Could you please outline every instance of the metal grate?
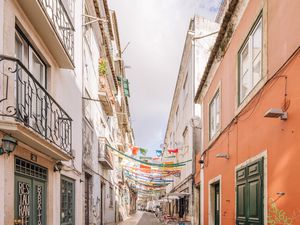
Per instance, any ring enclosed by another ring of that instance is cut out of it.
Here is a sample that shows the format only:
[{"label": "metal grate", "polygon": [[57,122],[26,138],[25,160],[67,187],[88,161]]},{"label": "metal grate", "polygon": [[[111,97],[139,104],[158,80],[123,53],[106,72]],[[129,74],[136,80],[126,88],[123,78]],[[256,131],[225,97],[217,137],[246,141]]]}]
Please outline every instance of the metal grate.
[{"label": "metal grate", "polygon": [[74,212],[75,192],[75,181],[66,177],[62,177],[61,180],[61,224],[64,225],[70,225],[74,224]]},{"label": "metal grate", "polygon": [[47,181],[48,173],[47,168],[42,167],[38,165],[23,159],[16,157],[15,162],[15,172],[21,174],[35,178],[36,178]]}]

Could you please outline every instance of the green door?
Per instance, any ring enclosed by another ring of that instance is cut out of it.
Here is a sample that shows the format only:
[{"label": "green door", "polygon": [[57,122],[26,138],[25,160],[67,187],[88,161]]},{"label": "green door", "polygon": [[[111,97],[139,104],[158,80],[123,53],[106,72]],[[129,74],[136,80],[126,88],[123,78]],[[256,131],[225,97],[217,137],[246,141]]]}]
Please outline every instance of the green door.
[{"label": "green door", "polygon": [[15,186],[15,215],[14,224],[23,225],[46,225],[46,181],[43,179],[46,174],[42,169],[46,170],[46,169],[37,165],[22,159],[16,157]]},{"label": "green door", "polygon": [[236,178],[237,182],[236,189],[236,223],[238,225],[263,225],[263,159],[260,159],[238,170],[236,174]]},{"label": "green door", "polygon": [[215,198],[214,196],[215,200],[215,225],[220,225],[220,187],[219,183],[217,183],[214,185],[215,191]]}]

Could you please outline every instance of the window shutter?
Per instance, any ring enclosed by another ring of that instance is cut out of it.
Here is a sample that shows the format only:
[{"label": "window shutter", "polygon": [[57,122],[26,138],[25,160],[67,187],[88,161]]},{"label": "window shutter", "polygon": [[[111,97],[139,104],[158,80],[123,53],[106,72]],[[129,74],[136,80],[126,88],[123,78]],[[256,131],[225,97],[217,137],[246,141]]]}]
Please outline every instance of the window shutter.
[{"label": "window shutter", "polygon": [[124,95],[127,97],[130,97],[129,84],[129,83],[128,79],[124,79],[123,82],[124,91]]}]

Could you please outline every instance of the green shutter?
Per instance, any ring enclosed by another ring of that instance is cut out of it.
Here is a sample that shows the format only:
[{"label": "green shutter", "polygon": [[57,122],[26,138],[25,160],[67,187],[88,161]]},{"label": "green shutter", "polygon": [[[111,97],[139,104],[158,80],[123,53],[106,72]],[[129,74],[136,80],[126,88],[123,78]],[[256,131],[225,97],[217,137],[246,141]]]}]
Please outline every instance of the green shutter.
[{"label": "green shutter", "polygon": [[236,187],[236,225],[263,225],[263,159],[260,159],[238,170],[236,174],[236,178],[237,182]]},{"label": "green shutter", "polygon": [[129,83],[128,79],[123,79],[124,94],[126,97],[130,97],[129,84]]}]

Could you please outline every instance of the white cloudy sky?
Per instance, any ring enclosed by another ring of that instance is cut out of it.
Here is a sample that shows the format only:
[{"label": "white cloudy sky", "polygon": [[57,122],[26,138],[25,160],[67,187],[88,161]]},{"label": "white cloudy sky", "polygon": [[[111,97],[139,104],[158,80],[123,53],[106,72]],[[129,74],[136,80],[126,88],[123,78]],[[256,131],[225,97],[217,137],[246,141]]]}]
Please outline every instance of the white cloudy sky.
[{"label": "white cloudy sky", "polygon": [[123,49],[128,41],[130,44],[124,53],[125,64],[132,68],[126,70],[126,74],[130,82],[130,87],[131,95],[130,102],[131,118],[135,134],[136,141],[136,145],[152,150],[159,149],[160,145],[163,141],[174,90],[180,63],[186,33],[190,19],[195,14],[199,14],[210,19],[214,19],[216,13],[221,0],[108,0],[110,8],[116,11],[118,22],[121,42]]}]

